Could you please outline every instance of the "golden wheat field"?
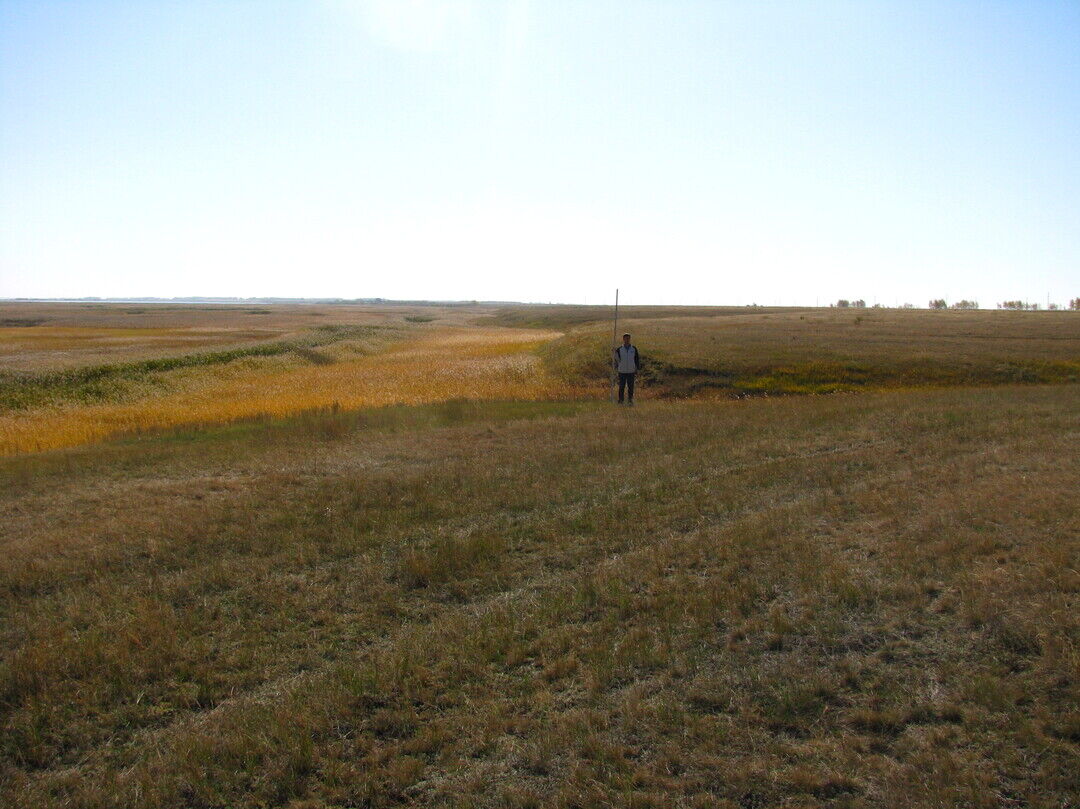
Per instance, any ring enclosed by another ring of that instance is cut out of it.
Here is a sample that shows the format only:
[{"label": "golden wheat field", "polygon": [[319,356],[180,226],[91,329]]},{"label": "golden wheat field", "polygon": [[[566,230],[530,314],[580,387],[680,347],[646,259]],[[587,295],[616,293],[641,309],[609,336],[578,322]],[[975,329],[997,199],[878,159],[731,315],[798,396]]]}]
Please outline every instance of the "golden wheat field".
[{"label": "golden wheat field", "polygon": [[396,404],[420,404],[462,397],[493,399],[556,399],[573,397],[580,390],[547,374],[531,349],[554,334],[488,328],[465,332],[448,330],[433,331],[373,355],[335,361],[326,365],[256,364],[201,372],[193,379],[185,380],[180,391],[122,403],[58,406],[32,412],[0,415],[0,454],[53,449],[92,442],[113,435],[136,433],[187,424],[208,424],[262,416],[282,416],[322,407],[366,407]]},{"label": "golden wheat field", "polygon": [[[106,395],[104,401],[78,399],[0,413],[0,454],[41,451],[87,443],[115,435],[137,433],[188,424],[208,424],[262,416],[281,416],[322,407],[350,408],[435,402],[459,397],[497,399],[566,399],[581,393],[581,387],[553,377],[541,364],[534,349],[560,334],[550,331],[424,323],[407,328],[372,326],[385,331],[366,333],[363,340],[343,339],[321,348],[299,347],[271,356],[241,356],[230,362],[162,370],[149,384]],[[118,347],[137,347],[153,357],[163,348],[206,349],[220,345],[257,345],[271,337],[297,335],[287,319],[276,332],[215,328],[200,324],[177,328],[106,326],[86,327],[33,325],[0,330],[0,357],[23,358],[26,366],[45,370],[72,356],[99,359]],[[344,323],[368,325],[385,321],[377,315],[348,313]],[[427,322],[436,318],[412,315]]]},{"label": "golden wheat field", "polygon": [[[0,806],[96,809],[603,808],[982,809],[1074,807],[1080,796],[1080,479],[1080,386],[1072,378],[1080,318],[877,312],[856,324],[849,313],[710,311],[637,307],[632,324],[647,364],[634,410],[607,402],[605,325],[578,308],[405,307],[213,308],[54,305],[9,309],[27,361],[0,374]],[[141,350],[124,341],[90,346],[102,329],[148,330]],[[210,343],[154,344],[160,330],[214,333]],[[814,339],[831,353],[818,363]],[[57,364],[48,352],[76,352]]]}]

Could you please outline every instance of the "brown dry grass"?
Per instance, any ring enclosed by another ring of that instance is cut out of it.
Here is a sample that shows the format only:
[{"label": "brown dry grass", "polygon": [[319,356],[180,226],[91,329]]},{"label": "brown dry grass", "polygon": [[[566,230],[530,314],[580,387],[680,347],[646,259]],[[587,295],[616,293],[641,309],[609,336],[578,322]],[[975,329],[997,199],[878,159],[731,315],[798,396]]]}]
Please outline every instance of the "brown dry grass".
[{"label": "brown dry grass", "polygon": [[947,311],[869,310],[819,310],[727,318],[689,318],[628,321],[628,326],[643,343],[653,345],[676,365],[693,368],[719,369],[726,363],[753,365],[754,361],[795,364],[805,362],[865,362],[875,366],[901,360],[976,364],[996,360],[1080,360],[1080,317],[1071,312]]},{"label": "brown dry grass", "polygon": [[277,336],[278,332],[269,330],[178,329],[111,327],[90,328],[36,326],[0,328],[0,368],[23,370],[30,369],[54,369],[83,366],[108,360],[112,362],[193,352],[200,349],[226,347],[267,340]]},{"label": "brown dry grass", "polygon": [[[652,317],[621,321],[620,331],[629,330],[646,361],[646,381],[657,384],[680,395],[710,386],[737,392],[815,393],[888,387],[964,385],[1010,382],[1080,382],[1080,316],[1073,312],[988,312],[896,310],[817,310],[753,313],[749,309],[707,317]],[[548,366],[566,379],[604,379],[612,328],[610,323],[579,326],[544,350]]]},{"label": "brown dry grass", "polygon": [[420,428],[409,421],[354,428],[319,441],[297,420],[295,431],[213,431],[3,462],[0,703],[3,729],[0,799],[13,807],[46,806],[541,806],[1062,807],[1077,796],[1080,537],[1077,387],[1055,386],[704,403],[646,402],[634,411],[537,403],[533,420],[500,405],[466,404],[444,412],[458,425]]},{"label": "brown dry grass", "polygon": [[326,322],[348,325],[368,325],[400,322],[405,316],[427,315],[441,323],[460,324],[493,311],[491,307],[479,305],[397,304],[291,304],[287,303],[238,305],[148,303],[68,303],[0,301],[0,326],[9,327],[138,328],[201,329],[265,328],[281,331],[296,331]]},{"label": "brown dry grass", "polygon": [[[168,371],[168,387],[128,390],[104,403],[24,410],[4,424],[28,441],[51,435],[82,444],[119,430],[141,436],[0,459],[0,805],[15,807],[609,807],[1063,807],[1076,802],[1080,753],[1080,463],[1071,448],[1080,436],[1080,389],[1075,385],[907,390],[863,395],[722,401],[643,401],[633,412],[579,399],[582,391],[547,378],[536,353],[574,344],[550,332],[465,326],[463,313],[449,310],[444,321],[394,321],[395,328],[282,354]],[[645,337],[686,361],[715,357],[698,322],[675,321]],[[931,338],[928,350],[991,361],[990,338],[951,333]],[[878,323],[865,348],[885,366],[911,354]],[[802,325],[740,326],[768,353]],[[840,319],[819,331],[842,347],[842,330],[863,328]],[[1023,320],[1032,344],[1054,338]]]},{"label": "brown dry grass", "polygon": [[429,318],[434,325],[459,325],[490,310],[483,307],[410,306],[314,305],[279,304],[267,305],[190,305],[155,303],[142,304],[0,302],[0,370],[38,371],[84,367],[97,364],[127,362],[215,348],[233,347],[288,337],[322,325],[357,326],[401,326],[411,317]]}]

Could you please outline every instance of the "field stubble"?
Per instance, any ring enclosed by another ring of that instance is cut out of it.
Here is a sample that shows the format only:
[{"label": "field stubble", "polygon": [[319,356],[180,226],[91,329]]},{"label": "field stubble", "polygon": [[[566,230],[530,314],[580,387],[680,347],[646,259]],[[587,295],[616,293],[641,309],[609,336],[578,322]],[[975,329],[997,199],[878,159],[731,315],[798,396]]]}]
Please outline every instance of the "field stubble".
[{"label": "field stubble", "polygon": [[715,403],[645,403],[633,413],[577,406],[528,420],[498,404],[464,403],[445,411],[458,425],[399,431],[361,425],[327,440],[302,440],[299,433],[251,434],[244,453],[217,454],[164,437],[129,445],[125,454],[160,453],[149,467],[94,465],[94,448],[79,449],[71,466],[17,478],[4,500],[5,531],[0,695],[4,726],[2,779],[12,806],[397,806],[939,806],[1065,806],[1077,793],[1078,550],[1077,460],[1067,449],[1080,434],[1076,387],[1059,386]]},{"label": "field stubble", "polygon": [[[893,310],[793,310],[789,311],[721,310],[711,317],[665,317],[666,309],[658,307],[654,315],[623,320],[621,329],[630,330],[645,359],[644,384],[654,386],[667,395],[684,396],[713,391],[729,394],[809,394],[966,385],[1080,382],[1080,316],[1071,312],[937,312]],[[562,338],[543,347],[544,364],[565,380],[604,379],[611,325],[587,324],[574,327]]]},{"label": "field stubble", "polygon": [[[303,329],[273,354],[199,356],[31,379],[54,404],[0,414],[6,451],[82,445],[0,460],[0,803],[14,807],[402,806],[493,807],[1065,807],[1080,793],[1080,608],[1080,465],[1071,449],[1080,435],[1078,386],[916,387],[1002,380],[999,366],[1065,374],[1076,360],[1074,320],[919,313],[747,312],[697,321],[641,309],[630,326],[653,367],[645,399],[634,412],[605,407],[606,331],[551,307],[504,313],[480,328],[455,310],[348,311],[355,322]],[[648,394],[740,389],[752,382],[794,390],[904,388],[885,394],[730,401],[648,401]],[[215,311],[164,307],[129,314],[149,329],[222,322]],[[296,308],[243,316],[293,328],[321,314]],[[128,313],[90,306],[97,327],[118,327]],[[924,375],[899,385],[904,367]]]}]

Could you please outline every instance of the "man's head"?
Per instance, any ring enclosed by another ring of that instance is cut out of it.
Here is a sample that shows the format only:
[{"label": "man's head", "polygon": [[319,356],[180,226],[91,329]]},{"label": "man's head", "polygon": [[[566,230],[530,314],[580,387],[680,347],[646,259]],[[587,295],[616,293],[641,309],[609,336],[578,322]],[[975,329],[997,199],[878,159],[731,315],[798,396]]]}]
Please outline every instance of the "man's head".
[{"label": "man's head", "polygon": [[622,337],[624,346],[630,346],[631,342],[631,335],[628,333],[624,333]]}]

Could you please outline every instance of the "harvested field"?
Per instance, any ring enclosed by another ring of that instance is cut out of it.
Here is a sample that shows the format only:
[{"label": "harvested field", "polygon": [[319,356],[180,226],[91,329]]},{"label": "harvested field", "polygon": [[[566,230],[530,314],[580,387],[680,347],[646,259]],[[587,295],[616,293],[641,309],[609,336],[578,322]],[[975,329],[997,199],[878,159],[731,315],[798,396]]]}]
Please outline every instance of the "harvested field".
[{"label": "harvested field", "polygon": [[[561,331],[428,320],[381,323],[341,323],[325,343],[309,328],[283,337],[287,350],[140,370],[121,364],[101,402],[82,401],[73,377],[52,393],[59,403],[11,409],[0,418],[25,441],[67,435],[68,447],[0,456],[0,802],[11,807],[584,807],[1063,807],[1080,796],[1080,536],[1079,385],[962,383],[962,376],[893,388],[878,379],[855,394],[709,399],[657,377],[634,410],[616,408],[558,359],[594,340],[588,324]],[[1071,362],[1071,322],[1019,318],[930,333],[930,319],[904,325],[823,321],[817,340],[842,355],[844,329],[867,329],[861,356],[884,374],[918,350],[938,363]],[[683,321],[666,316],[633,323],[643,353],[675,366],[724,371],[707,345],[726,328],[722,317]],[[773,313],[726,334],[726,351],[788,364],[815,352],[784,338],[808,334],[798,314]]]}]

